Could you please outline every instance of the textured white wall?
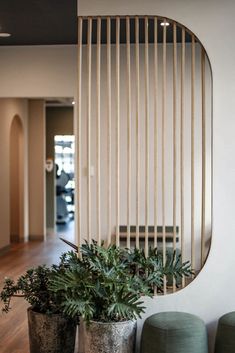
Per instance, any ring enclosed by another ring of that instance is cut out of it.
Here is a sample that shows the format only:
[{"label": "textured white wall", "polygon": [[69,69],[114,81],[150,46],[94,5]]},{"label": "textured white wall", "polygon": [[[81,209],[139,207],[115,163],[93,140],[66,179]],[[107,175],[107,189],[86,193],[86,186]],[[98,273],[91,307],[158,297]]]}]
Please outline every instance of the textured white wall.
[{"label": "textured white wall", "polygon": [[235,142],[234,138],[235,126],[235,107],[234,103],[235,87],[235,49],[234,40],[232,35],[233,31],[235,4],[233,0],[226,0],[222,2],[218,0],[201,0],[197,1],[191,0],[145,0],[128,0],[113,1],[105,0],[78,0],[78,15],[133,15],[154,14],[169,17],[183,24],[195,33],[205,46],[211,62],[213,74],[213,165],[213,235],[211,251],[205,267],[196,280],[186,288],[178,293],[147,301],[147,309],[145,317],[154,312],[165,310],[180,310],[194,313],[202,317],[208,325],[211,351],[212,353],[213,338],[217,321],[220,316],[226,312],[234,310],[235,283],[232,278],[232,273],[235,263],[234,257],[235,239],[235,224],[234,211],[235,189],[235,167],[234,158]]}]

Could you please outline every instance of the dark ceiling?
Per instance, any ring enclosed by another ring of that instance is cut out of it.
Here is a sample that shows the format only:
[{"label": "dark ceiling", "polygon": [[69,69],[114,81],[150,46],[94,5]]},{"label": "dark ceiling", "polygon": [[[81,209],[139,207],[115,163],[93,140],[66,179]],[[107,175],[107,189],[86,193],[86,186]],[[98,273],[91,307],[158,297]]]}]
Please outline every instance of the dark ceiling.
[{"label": "dark ceiling", "polygon": [[[67,44],[77,44],[77,0],[0,0],[0,32],[8,32],[13,35],[8,38],[0,38],[0,46],[7,45],[44,45]],[[126,23],[123,17],[120,23],[120,42],[125,44],[126,38]],[[154,21],[151,17],[148,22],[149,42],[152,43],[154,39]],[[140,18],[139,25],[140,36],[139,37],[140,43],[144,43],[144,31],[145,27],[144,18]],[[97,19],[92,20],[92,42],[96,44],[97,35],[96,31],[97,27]],[[102,43],[106,43],[107,31],[107,23],[105,19],[102,19]],[[131,42],[135,43],[135,20],[131,17],[130,26]],[[115,32],[116,26],[115,19],[111,20],[111,41],[115,44]],[[158,19],[158,42],[162,42],[163,38],[163,28],[160,24],[162,20]],[[167,42],[173,42],[173,35],[172,24],[167,29]],[[83,43],[86,44],[87,34],[87,20],[84,20],[83,33]],[[177,27],[177,41],[181,43],[181,35],[182,31],[179,25]],[[191,42],[191,35],[186,32],[186,42]]]},{"label": "dark ceiling", "polygon": [[8,32],[12,34],[12,36],[8,38],[0,38],[0,45],[36,45],[59,44],[73,44],[77,43],[77,0],[0,0],[0,32]]}]

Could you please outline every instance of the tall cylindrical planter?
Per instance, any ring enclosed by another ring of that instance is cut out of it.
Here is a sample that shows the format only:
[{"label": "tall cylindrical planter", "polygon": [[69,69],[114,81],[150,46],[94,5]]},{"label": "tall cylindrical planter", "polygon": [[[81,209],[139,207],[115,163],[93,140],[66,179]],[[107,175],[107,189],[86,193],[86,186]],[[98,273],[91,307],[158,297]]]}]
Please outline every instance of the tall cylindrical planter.
[{"label": "tall cylindrical planter", "polygon": [[29,308],[28,311],[29,340],[30,349],[30,353],[74,353],[75,342],[76,332],[76,326],[75,322],[70,319],[66,319],[58,314],[54,314],[50,315],[38,313]]},{"label": "tall cylindrical planter", "polygon": [[89,326],[85,325],[84,334],[84,353],[133,353],[135,349],[136,331],[136,321],[130,321],[107,323],[98,322],[92,321]]}]

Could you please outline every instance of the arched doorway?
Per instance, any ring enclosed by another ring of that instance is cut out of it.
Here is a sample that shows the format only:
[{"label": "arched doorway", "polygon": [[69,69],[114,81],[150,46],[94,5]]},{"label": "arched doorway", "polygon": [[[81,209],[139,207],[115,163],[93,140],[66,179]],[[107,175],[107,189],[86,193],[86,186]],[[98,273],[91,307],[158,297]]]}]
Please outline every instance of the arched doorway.
[{"label": "arched doorway", "polygon": [[18,242],[24,240],[24,204],[23,200],[24,194],[24,168],[23,147],[24,141],[23,128],[22,123],[20,117],[16,115],[13,119],[11,126],[10,133],[10,242]]}]

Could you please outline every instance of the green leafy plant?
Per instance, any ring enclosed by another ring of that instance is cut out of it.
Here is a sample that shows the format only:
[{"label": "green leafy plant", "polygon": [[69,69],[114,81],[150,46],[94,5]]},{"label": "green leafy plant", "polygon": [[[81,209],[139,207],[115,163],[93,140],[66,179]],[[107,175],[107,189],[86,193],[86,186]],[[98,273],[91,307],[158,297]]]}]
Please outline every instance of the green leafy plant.
[{"label": "green leafy plant", "polygon": [[48,314],[61,313],[61,305],[62,297],[57,293],[52,290],[49,286],[50,281],[52,274],[55,270],[59,272],[59,267],[54,265],[50,268],[44,265],[38,267],[27,270],[25,274],[21,276],[15,281],[9,278],[5,279],[3,288],[0,294],[0,298],[4,305],[2,311],[6,313],[11,309],[11,299],[14,297],[22,297],[31,305],[33,310],[42,313]]},{"label": "green leafy plant", "polygon": [[88,323],[92,320],[104,322],[116,322],[135,319],[141,316],[145,309],[142,296],[153,296],[154,290],[162,291],[164,284],[164,279],[168,281],[174,278],[176,285],[183,276],[187,277],[193,275],[189,261],[182,263],[180,254],[167,252],[164,260],[162,252],[150,248],[147,257],[143,249],[125,249],[112,245],[106,248],[103,244],[99,245],[93,240],[91,244],[85,243],[79,249],[80,257],[77,253],[78,249],[73,243],[72,245],[75,251],[69,251],[61,256],[59,265],[54,265],[50,267],[40,266],[29,270],[15,281],[9,278],[5,278],[4,287],[0,294],[0,298],[4,305],[2,311],[9,312],[12,297],[23,297],[32,307],[37,312],[48,314],[61,313],[76,319],[79,315]]},{"label": "green leafy plant", "polygon": [[177,288],[181,282],[182,277],[188,277],[194,275],[189,261],[182,262],[181,254],[176,252],[176,250],[172,251],[166,250],[166,259],[164,259],[162,250],[160,252],[157,248],[149,248],[148,256],[145,255],[144,249],[135,248],[132,250],[126,252],[130,266],[131,273],[138,273],[139,275],[148,286],[152,293],[156,289],[161,292],[164,285],[164,277],[167,285],[172,284],[174,278],[176,286]]},{"label": "green leafy plant", "polygon": [[72,317],[79,315],[88,323],[92,320],[104,322],[115,322],[135,319],[141,316],[145,309],[142,299],[143,295],[152,296],[154,288],[162,289],[164,282],[164,276],[172,276],[176,279],[193,274],[189,262],[181,263],[180,255],[175,254],[167,255],[166,261],[163,261],[163,255],[155,249],[150,249],[148,258],[146,257],[143,250],[137,249],[131,250],[123,249],[111,244],[107,249],[103,243],[100,247],[94,240],[91,244],[86,243],[80,247],[80,259],[75,252],[68,253],[64,258],[65,265],[63,271],[54,270],[54,276],[51,282],[51,288],[64,298],[62,305],[65,313]]},{"label": "green leafy plant", "polygon": [[143,302],[139,299],[143,293],[148,294],[148,288],[137,274],[130,274],[129,265],[124,254],[125,250],[120,249],[115,246],[111,246],[106,249],[104,246],[98,246],[96,242],[89,244],[82,245],[80,251],[81,255],[81,259],[77,258],[77,262],[74,264],[74,258],[70,253],[72,264],[63,273],[55,271],[55,276],[53,281],[52,288],[59,293],[66,293],[63,304],[65,313],[73,317],[80,314],[88,323],[91,319],[104,322],[115,321],[121,321],[129,319],[134,319],[144,311]]}]

